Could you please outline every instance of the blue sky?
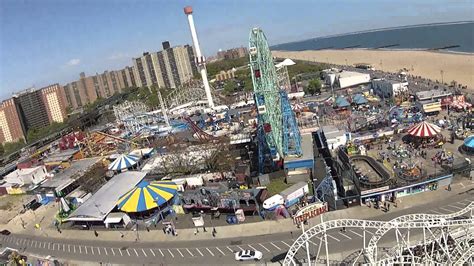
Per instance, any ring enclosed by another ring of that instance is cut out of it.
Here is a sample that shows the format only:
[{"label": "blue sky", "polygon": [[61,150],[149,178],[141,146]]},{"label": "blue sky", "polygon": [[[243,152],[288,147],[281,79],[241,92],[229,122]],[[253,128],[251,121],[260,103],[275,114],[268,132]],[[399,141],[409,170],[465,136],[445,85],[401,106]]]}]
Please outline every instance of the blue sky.
[{"label": "blue sky", "polygon": [[239,0],[235,1],[217,0],[184,1],[146,0],[40,0],[0,0],[0,99],[5,99],[12,93],[32,86],[39,87],[58,82],[64,84],[78,78],[80,72],[84,71],[88,75],[108,69],[118,69],[131,64],[131,58],[139,55],[144,51],[156,51],[161,49],[161,42],[167,40],[173,45],[191,43],[191,39],[183,9],[185,5],[193,5],[195,21],[202,48],[206,56],[214,55],[219,50],[247,44],[249,30],[256,25],[263,28],[271,44],[275,44],[340,33],[386,27],[426,23],[467,20],[474,20],[473,1],[407,0],[390,1],[378,0],[357,0],[337,1],[315,0],[311,1],[299,0],[288,1],[276,0]]}]

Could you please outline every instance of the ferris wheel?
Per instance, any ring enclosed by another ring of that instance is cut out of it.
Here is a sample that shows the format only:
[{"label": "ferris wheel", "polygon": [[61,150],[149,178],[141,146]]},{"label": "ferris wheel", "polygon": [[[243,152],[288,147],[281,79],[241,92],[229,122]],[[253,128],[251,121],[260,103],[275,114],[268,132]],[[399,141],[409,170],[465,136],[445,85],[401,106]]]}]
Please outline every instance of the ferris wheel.
[{"label": "ferris wheel", "polygon": [[[273,58],[264,32],[259,28],[255,28],[250,31],[249,45],[250,69],[253,83],[255,103],[257,107],[258,117],[259,152],[265,149],[259,145],[266,144],[270,150],[273,159],[283,158],[288,155],[294,155],[298,156],[302,154],[301,145],[301,138],[294,113],[293,113],[286,91],[280,87],[277,73]],[[261,165],[263,165],[264,154],[259,154]]]}]

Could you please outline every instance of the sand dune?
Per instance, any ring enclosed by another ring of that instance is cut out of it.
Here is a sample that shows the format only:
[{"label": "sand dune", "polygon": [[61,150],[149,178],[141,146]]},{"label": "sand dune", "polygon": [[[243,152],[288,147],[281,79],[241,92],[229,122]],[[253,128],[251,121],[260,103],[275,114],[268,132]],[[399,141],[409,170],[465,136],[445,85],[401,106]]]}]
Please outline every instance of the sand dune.
[{"label": "sand dune", "polygon": [[399,51],[361,50],[355,49],[353,50],[332,50],[310,51],[291,52],[287,51],[272,51],[273,56],[295,59],[323,62],[345,65],[346,63],[350,65],[357,63],[370,63],[377,69],[392,72],[396,72],[404,68],[409,69],[408,73],[414,75],[441,81],[442,77],[446,84],[454,80],[464,85],[467,85],[470,90],[474,90],[474,55],[470,54],[456,54],[421,51]]}]

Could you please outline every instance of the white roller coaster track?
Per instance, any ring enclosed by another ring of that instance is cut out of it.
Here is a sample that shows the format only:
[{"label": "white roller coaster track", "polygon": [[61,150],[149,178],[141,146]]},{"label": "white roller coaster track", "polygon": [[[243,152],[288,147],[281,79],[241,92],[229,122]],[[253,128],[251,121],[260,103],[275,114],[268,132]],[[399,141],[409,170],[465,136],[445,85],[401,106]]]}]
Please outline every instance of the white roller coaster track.
[{"label": "white roller coaster track", "polygon": [[[389,221],[376,221],[353,219],[342,219],[327,221],[310,228],[299,237],[295,241],[288,251],[284,261],[284,265],[296,265],[295,256],[300,249],[312,238],[320,234],[326,234],[326,230],[342,228],[360,228],[364,230],[371,228],[377,230],[368,243],[367,247],[364,246],[364,254],[367,260],[370,265],[379,265],[384,261],[390,262],[391,260],[395,261],[402,260],[404,256],[400,256],[397,258],[387,258],[383,260],[379,260],[377,256],[377,243],[389,230],[409,229],[446,228],[461,226],[468,229],[474,227],[474,221],[472,213],[474,209],[474,202],[471,202],[468,206],[454,213],[444,215],[430,214],[412,214],[401,216]],[[449,258],[453,264],[455,259],[460,262],[468,260],[473,258],[473,252],[471,247],[468,247],[467,250],[461,250],[459,255],[455,258]],[[453,218],[461,216],[469,212],[472,214],[466,219],[460,219],[454,220]],[[424,263],[431,264],[432,258],[419,259]],[[412,254],[408,257],[412,260],[418,261],[417,257]],[[404,242],[403,237],[399,240],[397,234],[397,242]],[[330,258],[326,254],[326,261]],[[449,253],[451,251],[445,250]]]}]

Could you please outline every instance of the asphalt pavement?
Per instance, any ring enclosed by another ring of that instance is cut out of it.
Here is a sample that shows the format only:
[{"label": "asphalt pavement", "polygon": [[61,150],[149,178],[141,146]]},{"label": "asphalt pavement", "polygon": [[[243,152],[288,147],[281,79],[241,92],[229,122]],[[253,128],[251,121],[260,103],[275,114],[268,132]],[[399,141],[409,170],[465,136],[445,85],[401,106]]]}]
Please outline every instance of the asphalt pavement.
[{"label": "asphalt pavement", "polygon": [[[176,241],[171,242],[161,241],[157,242],[103,241],[99,239],[82,240],[50,238],[46,236],[37,236],[14,234],[7,236],[0,236],[0,241],[2,248],[6,246],[17,249],[21,252],[45,257],[49,255],[57,258],[61,261],[81,261],[123,264],[142,264],[187,265],[191,264],[204,265],[219,265],[240,264],[248,262],[235,262],[234,257],[235,252],[246,249],[253,249],[261,251],[264,255],[263,263],[280,262],[284,257],[286,252],[301,232],[295,228],[293,232],[288,232],[248,237],[238,237],[223,239]],[[367,219],[374,220],[389,220],[401,215],[412,213],[425,212],[436,214],[444,214],[458,211],[474,200],[474,190],[469,190],[464,193],[441,191],[446,196],[438,197],[436,201],[428,201],[408,208],[390,211]],[[360,228],[347,228],[346,232],[341,232],[336,230],[328,231],[328,239],[329,251],[331,258],[341,262],[347,255],[359,251],[363,246],[364,233],[368,239],[373,235],[374,230],[364,230]],[[322,244],[316,235],[310,242],[310,249],[315,255]],[[394,239],[387,237],[381,241],[387,244]],[[313,219],[310,224],[315,224],[320,219]],[[402,199],[409,201],[410,196]],[[147,234],[146,231],[139,234]]]}]

